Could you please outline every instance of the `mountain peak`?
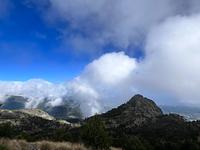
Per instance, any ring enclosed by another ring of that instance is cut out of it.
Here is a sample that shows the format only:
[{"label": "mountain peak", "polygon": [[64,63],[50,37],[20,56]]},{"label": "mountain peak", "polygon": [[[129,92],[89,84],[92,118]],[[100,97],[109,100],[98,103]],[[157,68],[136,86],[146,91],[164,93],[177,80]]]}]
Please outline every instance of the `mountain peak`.
[{"label": "mountain peak", "polygon": [[138,95],[133,96],[128,102],[122,105],[117,108],[115,108],[102,115],[101,116],[105,119],[108,124],[111,124],[108,126],[117,127],[121,125],[124,125],[128,127],[139,126],[143,124],[149,120],[153,119],[161,115],[163,115],[162,110],[158,107],[154,101],[144,97],[143,96],[138,94]]},{"label": "mountain peak", "polygon": [[144,95],[136,94],[138,95],[134,95],[127,103],[135,103],[139,102],[146,103],[152,102],[156,105],[153,101],[154,100],[151,100],[143,96]]},{"label": "mountain peak", "polygon": [[134,96],[126,103],[129,104],[136,105],[138,103],[145,103],[149,100],[148,99],[139,94],[138,94]]},{"label": "mountain peak", "polygon": [[163,114],[162,111],[156,104],[153,100],[147,98],[142,96],[143,95],[136,94],[138,95],[133,96],[126,104],[123,104],[127,107],[131,107],[135,113],[147,113],[153,117],[154,116],[162,115]]}]

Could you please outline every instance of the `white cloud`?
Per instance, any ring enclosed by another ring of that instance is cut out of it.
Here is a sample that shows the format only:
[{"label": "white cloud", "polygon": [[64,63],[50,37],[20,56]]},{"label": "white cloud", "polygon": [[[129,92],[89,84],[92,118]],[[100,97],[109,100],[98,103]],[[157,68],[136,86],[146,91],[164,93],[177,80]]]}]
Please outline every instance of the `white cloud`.
[{"label": "white cloud", "polygon": [[131,45],[138,44],[144,37],[144,36],[149,29],[156,24],[165,19],[165,18],[174,14],[176,5],[174,6],[171,2],[171,0],[130,0],[101,0],[97,1],[91,0],[57,0],[41,1],[41,5],[38,1],[36,6],[44,6],[44,2],[48,3],[48,10],[45,6],[44,12],[46,19],[51,22],[58,22],[60,21],[68,23],[66,29],[62,30],[63,38],[67,41],[71,41],[71,44],[76,47],[77,52],[79,49],[87,51],[94,50],[101,48],[107,44],[112,44],[117,47],[125,49]]},{"label": "white cloud", "polygon": [[135,89],[131,88],[132,80],[132,74],[135,70],[137,67],[137,63],[135,59],[128,56],[123,53],[125,52],[112,52],[114,53],[109,53],[102,56],[85,67],[85,69],[81,75],[80,74],[79,80],[85,83],[94,89],[99,94],[99,98],[103,104],[108,105],[116,106],[122,102],[122,100],[126,99],[133,95]]},{"label": "white cloud", "polygon": [[94,82],[94,84],[97,84],[99,80],[101,81],[100,84],[111,85],[116,85],[123,80],[125,80],[130,73],[136,68],[137,64],[136,60],[124,54],[124,52],[117,52],[119,53],[114,52],[112,53],[106,54],[102,56],[98,59],[93,61],[93,62],[86,66],[86,67],[82,75],[81,76],[85,78],[90,82]]},{"label": "white cloud", "polygon": [[44,80],[37,79],[33,79],[25,82],[21,82],[17,81],[14,82],[10,81],[0,81],[0,96],[2,101],[3,101],[6,95],[15,95],[27,97],[31,100],[27,103],[27,107],[29,108],[33,108],[37,107],[38,104],[44,100],[44,98],[48,96],[48,97],[57,98],[66,94],[66,90],[64,86],[62,85],[57,85]]},{"label": "white cloud", "polygon": [[88,84],[84,82],[84,81],[79,78],[81,77],[78,77],[73,80],[74,81],[69,82],[66,86],[67,86],[68,93],[66,96],[69,98],[74,100],[80,104],[83,115],[86,116],[94,115],[95,113],[99,113],[103,111],[103,107],[101,101],[99,93]]},{"label": "white cloud", "polygon": [[145,89],[153,95],[159,95],[159,91],[161,91],[175,99],[184,103],[195,104],[200,104],[200,95],[199,91],[200,81],[200,42],[200,28],[199,30],[200,22],[200,15],[195,15],[188,16],[178,16],[170,18],[163,23],[159,25],[154,27],[150,33],[147,39],[146,50],[146,56],[144,61],[138,66],[139,70],[136,70],[140,73],[136,76],[137,82],[141,87],[140,88],[144,91]]}]

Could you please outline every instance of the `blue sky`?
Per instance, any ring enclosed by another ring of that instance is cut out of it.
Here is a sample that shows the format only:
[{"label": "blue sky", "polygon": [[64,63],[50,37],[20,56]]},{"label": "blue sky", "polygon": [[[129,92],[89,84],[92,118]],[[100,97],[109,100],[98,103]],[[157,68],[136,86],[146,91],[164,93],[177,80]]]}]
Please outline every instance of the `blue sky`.
[{"label": "blue sky", "polygon": [[69,45],[64,47],[65,51],[62,51],[62,46],[61,41],[59,38],[60,34],[57,27],[48,25],[44,20],[37,9],[34,7],[29,7],[22,1],[14,0],[16,1],[12,1],[11,7],[8,13],[10,13],[0,20],[0,66],[1,70],[0,77],[1,80],[25,80],[33,78],[41,78],[52,81],[57,82],[64,81],[72,78],[80,73],[80,71],[89,60],[89,58],[78,56],[71,53],[72,49]]}]

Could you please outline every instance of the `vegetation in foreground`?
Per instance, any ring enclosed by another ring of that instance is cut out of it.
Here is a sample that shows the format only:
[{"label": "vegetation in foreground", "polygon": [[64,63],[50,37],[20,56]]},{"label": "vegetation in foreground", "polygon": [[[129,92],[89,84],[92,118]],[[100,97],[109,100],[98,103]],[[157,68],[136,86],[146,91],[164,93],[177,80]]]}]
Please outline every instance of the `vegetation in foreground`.
[{"label": "vegetation in foreground", "polygon": [[[176,118],[176,116],[171,115],[167,115],[161,117],[158,122],[149,123],[148,126],[144,126],[140,128],[131,129],[120,127],[110,130],[106,128],[103,121],[97,116],[94,117],[87,121],[82,127],[77,130],[67,131],[57,131],[54,136],[44,139],[43,135],[39,133],[32,137],[24,134],[15,132],[15,129],[10,126],[5,126],[2,128],[0,128],[1,137],[16,138],[20,140],[1,140],[0,144],[0,150],[15,150],[12,148],[16,148],[16,150],[29,150],[30,145],[39,149],[33,149],[36,150],[87,150],[110,150],[111,145],[115,147],[120,147],[125,150],[189,150],[199,150],[200,148],[199,124],[198,122],[185,122],[180,118]],[[36,141],[36,137],[41,140],[50,140],[55,142],[33,142],[28,143],[22,140],[25,139],[31,141]],[[84,143],[85,147],[83,144],[70,144],[75,142],[76,143]],[[71,143],[64,142],[66,141],[71,141]],[[64,141],[62,142],[56,142],[57,141]]]},{"label": "vegetation in foreground", "polygon": [[[63,142],[54,142],[46,141],[32,142],[28,142],[24,140],[16,140],[4,139],[0,139],[0,150],[94,150],[91,148],[87,148],[82,144],[77,143]],[[122,149],[111,148],[111,150],[120,150]]]},{"label": "vegetation in foreground", "polygon": [[4,139],[0,139],[0,150],[88,150],[83,146],[85,145],[75,143],[63,142],[51,142],[47,141],[33,142],[27,142],[24,140],[14,140]]}]

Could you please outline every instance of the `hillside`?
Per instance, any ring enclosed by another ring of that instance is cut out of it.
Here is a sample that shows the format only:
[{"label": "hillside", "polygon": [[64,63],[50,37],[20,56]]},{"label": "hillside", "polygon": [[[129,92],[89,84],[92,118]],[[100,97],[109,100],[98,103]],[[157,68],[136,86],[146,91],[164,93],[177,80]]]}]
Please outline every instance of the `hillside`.
[{"label": "hillside", "polygon": [[18,137],[26,138],[29,140],[34,140],[45,139],[49,137],[54,136],[58,130],[67,130],[73,127],[71,124],[65,121],[60,120],[56,120],[56,119],[45,112],[41,110],[37,109],[33,109],[25,110],[27,109],[17,110],[4,110],[0,109],[0,136],[3,137],[13,137],[11,138]]}]

